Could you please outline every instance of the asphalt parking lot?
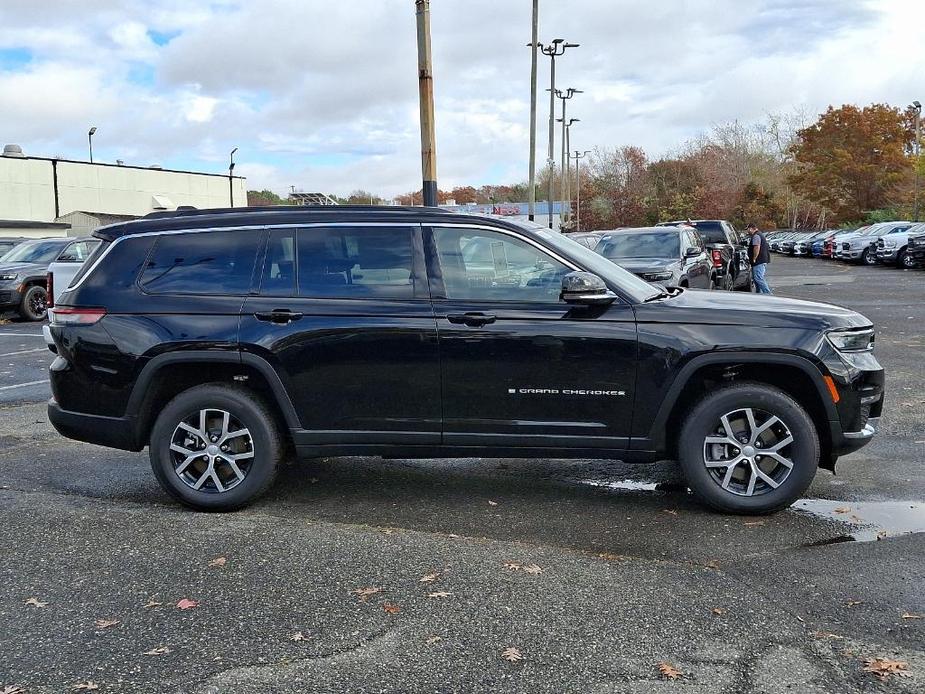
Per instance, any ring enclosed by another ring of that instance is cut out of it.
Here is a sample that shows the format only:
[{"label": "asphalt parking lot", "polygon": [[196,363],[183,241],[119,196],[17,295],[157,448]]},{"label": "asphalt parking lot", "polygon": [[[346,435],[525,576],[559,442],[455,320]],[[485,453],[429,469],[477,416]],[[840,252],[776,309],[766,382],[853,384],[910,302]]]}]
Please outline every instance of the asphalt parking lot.
[{"label": "asphalt parking lot", "polygon": [[[773,257],[769,283],[781,295],[833,302],[861,311],[878,325],[876,354],[887,370],[888,397],[880,435],[871,445],[840,461],[837,476],[821,470],[807,495],[795,508],[763,519],[711,514],[689,501],[670,465],[631,466],[605,461],[502,460],[398,461],[363,458],[329,459],[287,466],[272,492],[255,506],[234,514],[198,514],[179,508],[159,490],[146,457],[63,440],[48,425],[44,409],[49,361],[38,325],[10,321],[0,329],[0,692],[180,692],[197,694],[291,692],[925,692],[925,381],[925,272]],[[894,674],[865,672],[865,661],[878,657],[906,663]]]}]

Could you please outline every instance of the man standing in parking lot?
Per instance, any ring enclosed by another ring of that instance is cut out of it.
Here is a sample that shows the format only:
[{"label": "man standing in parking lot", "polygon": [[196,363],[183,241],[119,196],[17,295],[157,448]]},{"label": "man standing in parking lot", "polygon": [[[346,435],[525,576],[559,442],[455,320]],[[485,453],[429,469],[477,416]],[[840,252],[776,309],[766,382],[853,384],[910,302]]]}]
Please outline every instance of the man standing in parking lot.
[{"label": "man standing in parking lot", "polygon": [[766,238],[758,229],[757,225],[753,223],[747,226],[747,231],[750,235],[749,250],[749,259],[752,267],[753,281],[758,293],[765,294],[773,294],[767,282],[766,277],[767,266],[770,261],[770,255],[769,246]]}]

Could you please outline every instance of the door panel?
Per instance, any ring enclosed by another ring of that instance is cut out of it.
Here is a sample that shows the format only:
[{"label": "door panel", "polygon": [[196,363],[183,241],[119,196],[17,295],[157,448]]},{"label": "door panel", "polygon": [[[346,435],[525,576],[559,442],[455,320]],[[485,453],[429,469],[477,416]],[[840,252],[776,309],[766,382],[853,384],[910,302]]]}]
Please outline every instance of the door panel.
[{"label": "door panel", "polygon": [[[561,276],[573,269],[523,241],[495,230],[439,228],[425,231],[440,348],[443,391],[444,439],[445,445],[474,445],[619,448],[628,446],[635,382],[636,330],[632,307],[616,304],[606,308],[571,307],[556,299]],[[488,258],[480,250],[488,248]]]},{"label": "door panel", "polygon": [[440,381],[436,328],[424,275],[418,227],[332,226],[271,230],[261,282],[261,295],[248,298],[244,308],[240,335],[242,346],[271,361],[290,393],[304,430],[299,443],[415,443],[438,444],[440,440]]}]

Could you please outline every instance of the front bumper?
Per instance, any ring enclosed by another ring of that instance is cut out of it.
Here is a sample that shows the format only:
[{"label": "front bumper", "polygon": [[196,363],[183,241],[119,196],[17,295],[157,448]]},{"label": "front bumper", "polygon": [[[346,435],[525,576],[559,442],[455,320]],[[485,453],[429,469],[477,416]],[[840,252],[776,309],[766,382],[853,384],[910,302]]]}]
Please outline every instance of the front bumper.
[{"label": "front bumper", "polygon": [[0,288],[0,309],[5,310],[13,308],[18,308],[22,302],[22,293],[16,288]]},{"label": "front bumper", "polygon": [[885,248],[883,249],[878,249],[876,253],[878,260],[883,261],[895,261],[898,255],[898,248]]},{"label": "front bumper", "polygon": [[848,250],[842,250],[838,256],[839,258],[843,259],[856,260],[860,259],[866,249],[865,247],[859,247],[857,248],[852,248]]}]

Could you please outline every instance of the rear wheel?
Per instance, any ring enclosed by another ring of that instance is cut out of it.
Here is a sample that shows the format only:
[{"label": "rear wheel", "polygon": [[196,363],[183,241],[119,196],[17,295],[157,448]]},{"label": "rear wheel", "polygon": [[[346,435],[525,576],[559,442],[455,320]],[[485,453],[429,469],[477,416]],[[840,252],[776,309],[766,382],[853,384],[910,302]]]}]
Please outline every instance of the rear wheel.
[{"label": "rear wheel", "polygon": [[47,315],[47,296],[46,289],[39,285],[35,285],[28,287],[24,296],[19,311],[20,315],[25,319],[31,321],[39,321],[44,320]]},{"label": "rear wheel", "polygon": [[725,388],[704,397],[693,409],[682,426],[678,447],[681,468],[693,493],[699,500],[717,510],[743,514],[765,514],[788,507],[805,492],[817,470],[820,454],[818,435],[811,419],[803,407],[780,389],[758,383],[745,383]]},{"label": "rear wheel", "polygon": [[210,384],[192,388],[176,396],[161,412],[152,429],[149,446],[149,456],[154,474],[164,489],[178,501],[198,510],[228,511],[245,506],[265,492],[273,482],[285,445],[273,415],[264,402],[248,390],[219,384]]},{"label": "rear wheel", "polygon": [[897,266],[903,268],[907,269],[911,269],[916,267],[916,263],[914,258],[907,253],[906,249],[902,249],[899,254],[897,258]]}]

